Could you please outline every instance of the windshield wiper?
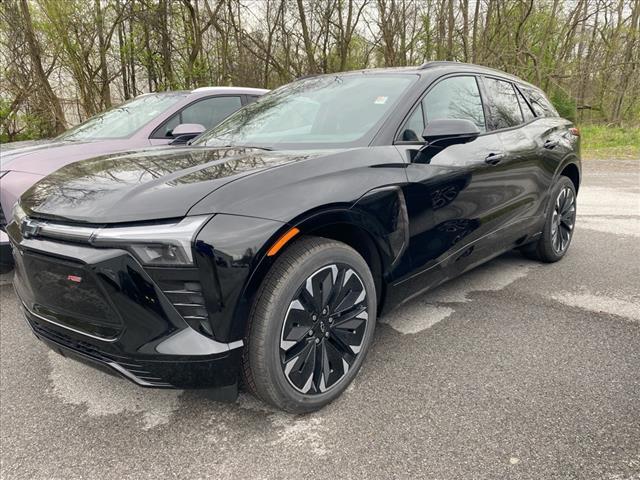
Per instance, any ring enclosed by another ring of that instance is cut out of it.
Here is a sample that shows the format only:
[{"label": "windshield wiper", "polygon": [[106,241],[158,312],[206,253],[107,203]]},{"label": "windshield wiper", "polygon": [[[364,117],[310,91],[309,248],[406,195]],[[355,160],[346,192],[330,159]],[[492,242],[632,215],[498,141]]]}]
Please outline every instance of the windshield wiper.
[{"label": "windshield wiper", "polygon": [[270,147],[263,147],[251,145],[250,145],[228,144],[230,145],[225,145],[218,148],[241,148],[254,149],[258,149],[267,151],[271,151],[274,149]]}]

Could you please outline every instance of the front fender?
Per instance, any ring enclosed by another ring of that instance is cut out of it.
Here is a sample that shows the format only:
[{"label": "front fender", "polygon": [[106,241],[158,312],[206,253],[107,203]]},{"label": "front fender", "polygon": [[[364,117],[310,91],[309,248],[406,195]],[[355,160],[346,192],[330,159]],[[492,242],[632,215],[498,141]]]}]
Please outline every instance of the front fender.
[{"label": "front fender", "polygon": [[261,218],[224,214],[216,214],[200,231],[195,241],[194,256],[201,274],[202,282],[215,340],[228,342],[243,338],[253,295],[247,295],[247,286],[262,262],[266,257],[266,250],[278,237],[282,229],[286,229],[286,223]]},{"label": "front fender", "polygon": [[405,253],[408,243],[408,220],[403,192],[399,187],[386,187],[370,191],[351,205],[335,205],[305,213],[286,223],[268,219],[222,214],[215,215],[200,232],[196,241],[196,257],[199,268],[208,281],[202,283],[205,287],[216,292],[208,304],[212,326],[216,340],[228,342],[244,338],[253,300],[264,278],[277,257],[267,257],[266,252],[280,236],[293,226],[297,227],[302,234],[314,234],[320,230],[332,226],[348,225],[360,229],[368,235],[374,243],[381,262],[382,276],[388,283],[394,276],[394,272],[409,265]]}]

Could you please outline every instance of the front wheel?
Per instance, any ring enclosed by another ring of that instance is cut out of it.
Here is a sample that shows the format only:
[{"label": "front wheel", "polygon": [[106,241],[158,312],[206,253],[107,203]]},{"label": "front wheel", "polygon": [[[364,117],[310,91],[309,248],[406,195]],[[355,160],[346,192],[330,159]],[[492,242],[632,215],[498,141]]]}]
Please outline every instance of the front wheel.
[{"label": "front wheel", "polygon": [[569,178],[561,176],[551,191],[550,200],[543,232],[539,240],[522,248],[523,253],[530,258],[536,259],[545,262],[555,262],[559,260],[566,254],[572,239],[576,218],[576,192],[573,183]]},{"label": "front wheel", "polygon": [[340,395],[357,374],[372,341],[376,318],[376,295],[373,277],[366,262],[354,249],[343,243],[323,238],[307,237],[296,242],[277,260],[264,280],[252,310],[243,361],[244,381],[250,391],[263,400],[281,409],[294,413],[303,413],[317,410]]}]

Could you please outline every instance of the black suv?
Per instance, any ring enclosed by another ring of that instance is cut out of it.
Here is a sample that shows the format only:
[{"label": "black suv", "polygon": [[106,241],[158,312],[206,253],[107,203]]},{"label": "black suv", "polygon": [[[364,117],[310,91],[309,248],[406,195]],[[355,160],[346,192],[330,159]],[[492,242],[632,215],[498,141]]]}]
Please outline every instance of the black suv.
[{"label": "black suv", "polygon": [[23,195],[8,229],[17,262],[15,286],[34,334],[59,352],[114,370],[142,386],[217,388],[234,395],[240,378],[250,391],[271,404],[291,412],[311,412],[336,398],[356,375],[371,344],[377,316],[408,299],[513,248],[548,263],[564,257],[572,237],[580,175],[578,130],[559,116],[539,89],[503,72],[461,63],[434,62],[415,68],[371,70],[310,77],[288,84],[242,109],[189,146],[104,156],[67,165],[43,180]]}]

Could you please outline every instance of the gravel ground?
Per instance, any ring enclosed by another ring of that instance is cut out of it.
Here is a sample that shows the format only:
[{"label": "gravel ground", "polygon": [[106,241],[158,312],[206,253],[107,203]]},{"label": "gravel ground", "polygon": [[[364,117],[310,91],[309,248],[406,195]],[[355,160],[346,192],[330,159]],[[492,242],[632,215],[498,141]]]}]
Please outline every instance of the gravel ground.
[{"label": "gravel ground", "polygon": [[216,403],[195,392],[147,390],[94,370],[50,352],[31,335],[20,314],[8,277],[0,277],[0,378],[1,478],[18,478],[292,478],[567,479],[640,479],[640,161],[591,161],[584,164],[584,183],[578,197],[579,218],[572,246],[563,262],[544,266],[511,252],[425,295],[383,318],[377,329],[375,343],[358,378],[340,399],[318,413],[298,417],[274,411],[246,394],[233,404]]}]

